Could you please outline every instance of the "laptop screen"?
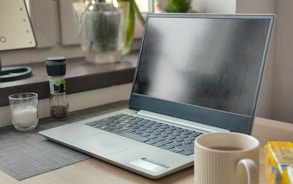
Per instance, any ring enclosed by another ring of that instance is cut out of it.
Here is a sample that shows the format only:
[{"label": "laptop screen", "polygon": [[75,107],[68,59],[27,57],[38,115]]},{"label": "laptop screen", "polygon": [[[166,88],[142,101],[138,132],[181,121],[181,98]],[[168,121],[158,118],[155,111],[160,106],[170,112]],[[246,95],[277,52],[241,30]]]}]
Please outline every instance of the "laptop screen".
[{"label": "laptop screen", "polygon": [[[269,41],[273,16],[269,15],[262,16],[250,15],[220,15],[198,14],[155,14],[148,16],[142,43],[132,96],[130,104],[137,109],[142,109],[191,120],[236,131],[249,133],[252,124],[258,93]],[[205,116],[224,117],[224,118],[217,119],[221,122]],[[188,111],[182,114],[178,108],[182,108]],[[244,121],[239,121],[239,119],[247,119]],[[201,116],[203,117],[197,118],[193,116]],[[249,130],[240,130],[243,128]]]}]

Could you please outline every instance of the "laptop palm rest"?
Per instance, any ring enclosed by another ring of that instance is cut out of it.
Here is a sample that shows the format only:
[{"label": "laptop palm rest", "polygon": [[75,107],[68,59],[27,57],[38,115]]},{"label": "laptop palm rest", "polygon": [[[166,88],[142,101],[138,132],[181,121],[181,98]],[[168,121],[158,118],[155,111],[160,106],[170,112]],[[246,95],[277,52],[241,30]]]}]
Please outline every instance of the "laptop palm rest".
[{"label": "laptop palm rest", "polygon": [[106,134],[102,134],[104,133],[100,134],[99,134],[83,138],[79,140],[73,142],[73,144],[78,146],[80,148],[86,150],[90,152],[99,153],[106,156],[107,155],[111,155],[131,148],[134,144],[128,141],[125,141],[121,139],[117,139],[119,138],[113,140],[113,136]]}]

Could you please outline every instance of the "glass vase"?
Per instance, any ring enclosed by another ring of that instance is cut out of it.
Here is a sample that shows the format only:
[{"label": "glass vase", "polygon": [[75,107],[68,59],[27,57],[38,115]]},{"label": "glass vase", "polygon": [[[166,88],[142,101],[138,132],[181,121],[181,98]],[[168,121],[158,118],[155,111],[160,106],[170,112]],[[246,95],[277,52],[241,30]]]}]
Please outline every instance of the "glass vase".
[{"label": "glass vase", "polygon": [[111,63],[115,62],[120,61],[122,55],[122,51],[124,47],[124,43],[126,31],[127,22],[128,18],[129,4],[128,2],[124,2],[118,3],[113,4],[112,0],[108,1],[102,0],[97,0],[95,1],[89,1],[73,3],[73,7],[75,20],[77,27],[82,51],[83,51],[86,61],[90,62],[99,63]]}]

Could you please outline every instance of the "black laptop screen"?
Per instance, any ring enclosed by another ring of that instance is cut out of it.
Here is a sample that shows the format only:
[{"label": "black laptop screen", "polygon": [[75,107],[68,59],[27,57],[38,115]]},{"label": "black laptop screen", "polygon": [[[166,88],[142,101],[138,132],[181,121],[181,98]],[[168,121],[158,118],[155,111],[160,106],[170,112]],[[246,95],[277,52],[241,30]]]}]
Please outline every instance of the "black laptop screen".
[{"label": "black laptop screen", "polygon": [[133,93],[139,95],[155,99],[182,104],[186,104],[202,108],[242,115],[250,117],[254,114],[255,108],[265,57],[271,20],[258,18],[230,16],[226,17],[208,16],[204,18],[189,15],[185,17],[171,16],[166,16],[149,17],[147,23],[142,44],[136,76],[134,83]]}]

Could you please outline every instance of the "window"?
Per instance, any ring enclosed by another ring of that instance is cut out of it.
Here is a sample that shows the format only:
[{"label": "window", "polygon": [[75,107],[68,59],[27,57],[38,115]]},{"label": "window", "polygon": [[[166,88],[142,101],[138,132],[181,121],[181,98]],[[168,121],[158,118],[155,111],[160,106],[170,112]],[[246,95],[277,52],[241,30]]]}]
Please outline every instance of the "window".
[{"label": "window", "polygon": [[[79,43],[78,39],[76,35],[77,35],[75,24],[72,11],[71,2],[77,1],[75,0],[61,0],[63,1],[59,1],[59,11],[60,19],[61,25],[60,23],[61,29],[60,28],[61,34],[61,43],[64,45],[72,45],[77,44]],[[153,8],[153,0],[136,0],[137,4],[140,9],[141,12],[143,13],[147,12],[151,12]],[[136,22],[136,25],[135,38],[140,38],[142,33],[142,28],[144,27],[138,23],[140,22]]]},{"label": "window", "polygon": [[154,1],[155,0],[136,0],[136,2],[138,6],[139,7],[141,12],[151,12],[153,11]]},{"label": "window", "polygon": [[[2,63],[3,66],[8,65],[37,62],[43,61],[46,57],[60,55],[64,56],[68,58],[80,57],[83,55],[80,48],[75,25],[73,17],[73,13],[71,3],[79,0],[49,0],[45,1],[35,0],[25,0],[28,8],[36,38],[38,44],[37,49],[19,50],[11,52],[11,51],[1,53]],[[152,4],[154,0],[136,0],[138,5],[142,12],[152,11]],[[143,31],[143,27],[137,20],[136,25],[135,38],[138,38],[134,43],[134,49],[138,49],[140,45],[140,38]]]}]

